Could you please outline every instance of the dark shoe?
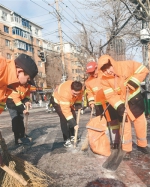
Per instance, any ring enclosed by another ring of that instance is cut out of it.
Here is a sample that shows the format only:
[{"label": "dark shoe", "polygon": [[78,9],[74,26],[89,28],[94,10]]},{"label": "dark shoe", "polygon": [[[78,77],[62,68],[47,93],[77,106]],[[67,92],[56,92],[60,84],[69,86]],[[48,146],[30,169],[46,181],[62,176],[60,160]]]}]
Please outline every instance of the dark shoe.
[{"label": "dark shoe", "polygon": [[69,138],[68,141],[67,139],[64,145],[66,147],[72,147],[73,146]]},{"label": "dark shoe", "polygon": [[149,150],[147,146],[145,147],[143,147],[137,146],[138,151],[140,151],[145,154],[149,154]]},{"label": "dark shoe", "polygon": [[122,159],[126,161],[131,159],[131,152],[127,152],[124,157],[124,158]]},{"label": "dark shoe", "polygon": [[[74,142],[75,136],[71,136],[70,141],[73,142]],[[80,142],[81,140],[81,138],[79,137],[77,137],[77,142]]]},{"label": "dark shoe", "polygon": [[25,137],[21,138],[20,139],[23,145],[24,144],[25,146],[25,144],[29,144],[30,142],[29,138]]}]

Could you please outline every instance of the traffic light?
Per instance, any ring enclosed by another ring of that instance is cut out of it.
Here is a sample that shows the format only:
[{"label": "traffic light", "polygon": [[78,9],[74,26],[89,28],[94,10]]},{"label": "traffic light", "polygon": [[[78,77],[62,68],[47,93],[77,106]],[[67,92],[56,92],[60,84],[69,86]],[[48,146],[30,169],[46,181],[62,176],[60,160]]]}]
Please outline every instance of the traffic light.
[{"label": "traffic light", "polygon": [[42,61],[45,61],[45,56],[44,52],[40,52],[39,56]]}]

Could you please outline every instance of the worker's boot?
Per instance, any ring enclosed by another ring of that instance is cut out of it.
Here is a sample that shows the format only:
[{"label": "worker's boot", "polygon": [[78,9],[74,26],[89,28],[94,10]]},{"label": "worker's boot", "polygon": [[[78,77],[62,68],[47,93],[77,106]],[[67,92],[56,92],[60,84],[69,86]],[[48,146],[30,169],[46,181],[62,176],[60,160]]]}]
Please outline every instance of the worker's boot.
[{"label": "worker's boot", "polygon": [[124,157],[123,160],[127,161],[131,159],[131,152],[127,152]]},{"label": "worker's boot", "polygon": [[137,146],[137,150],[138,150],[145,154],[149,154],[150,152],[148,147],[146,146],[147,147],[143,147]]}]

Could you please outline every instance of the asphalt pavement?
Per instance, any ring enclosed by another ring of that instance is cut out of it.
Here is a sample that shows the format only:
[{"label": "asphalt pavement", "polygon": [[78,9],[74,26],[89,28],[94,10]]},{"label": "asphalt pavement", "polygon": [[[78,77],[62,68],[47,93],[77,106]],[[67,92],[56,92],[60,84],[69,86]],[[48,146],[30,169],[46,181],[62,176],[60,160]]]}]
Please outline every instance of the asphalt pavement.
[{"label": "asphalt pavement", "polygon": [[[81,146],[85,138],[86,134],[86,129],[85,127],[90,117],[90,112],[88,109],[85,114],[81,115],[79,125],[80,125],[79,134],[81,137],[81,142],[78,144],[76,150],[74,147],[70,148],[65,148],[63,145],[63,140],[58,117],[56,113],[47,113],[44,106],[43,108],[38,107],[30,110],[30,114],[28,120],[28,130],[27,128],[28,135],[32,137],[32,141],[30,145],[25,147],[21,146],[15,146],[13,134],[11,128],[11,120],[8,111],[3,112],[0,116],[0,128],[3,136],[7,144],[8,149],[10,153],[27,161],[30,162],[49,175],[56,181],[54,184],[50,184],[49,186],[56,187],[150,187],[150,155],[145,155],[136,150],[136,142],[135,135],[133,129],[133,146],[132,157],[130,161],[122,161],[122,162],[116,171],[108,171],[102,167],[103,162],[105,161],[107,157],[95,154],[89,149],[85,152],[81,151]],[[150,121],[148,121],[148,142],[150,148]]]}]

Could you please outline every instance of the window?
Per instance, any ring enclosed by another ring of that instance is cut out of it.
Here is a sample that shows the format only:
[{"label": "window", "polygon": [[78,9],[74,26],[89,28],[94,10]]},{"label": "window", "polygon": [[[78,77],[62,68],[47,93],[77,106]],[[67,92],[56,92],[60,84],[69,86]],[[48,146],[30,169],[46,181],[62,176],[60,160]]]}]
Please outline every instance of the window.
[{"label": "window", "polygon": [[57,47],[57,51],[60,50],[60,47]]},{"label": "window", "polygon": [[7,53],[7,59],[11,59],[11,54]]},{"label": "window", "polygon": [[12,30],[12,34],[14,35],[18,35],[24,38],[26,38],[30,40],[31,40],[31,36],[30,33],[27,32],[17,27],[13,27]]},{"label": "window", "polygon": [[3,11],[2,12],[2,18],[5,22],[7,19],[7,13]]},{"label": "window", "polygon": [[5,40],[5,46],[10,46],[10,41],[6,39]]},{"label": "window", "polygon": [[4,27],[4,32],[9,33],[9,27],[5,26]]},{"label": "window", "polygon": [[23,41],[19,40],[15,40],[14,43],[14,47],[17,47],[15,48],[21,49],[27,51],[33,52],[33,48],[32,45],[29,44]]},{"label": "window", "polygon": [[39,30],[36,28],[35,29],[35,34],[38,35]]},{"label": "window", "polygon": [[29,23],[27,20],[23,19],[22,20],[22,24],[25,28],[26,27],[30,28]]},{"label": "window", "polygon": [[40,40],[37,39],[36,42],[37,45],[40,46]]}]

